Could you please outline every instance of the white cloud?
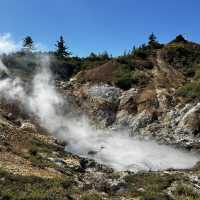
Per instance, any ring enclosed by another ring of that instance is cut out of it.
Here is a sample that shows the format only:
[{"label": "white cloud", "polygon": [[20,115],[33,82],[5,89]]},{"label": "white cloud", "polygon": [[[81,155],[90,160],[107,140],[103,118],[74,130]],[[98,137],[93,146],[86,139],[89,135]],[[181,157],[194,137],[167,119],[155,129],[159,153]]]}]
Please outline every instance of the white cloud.
[{"label": "white cloud", "polygon": [[[0,54],[4,53],[8,54],[7,53],[15,52],[21,49],[22,45],[22,41],[14,41],[11,34],[9,33],[0,33]],[[41,43],[40,42],[36,42],[34,45],[36,51],[47,51],[47,47]]]},{"label": "white cloud", "polygon": [[12,38],[10,33],[3,33],[5,34],[0,34],[0,54],[5,53],[10,53],[15,51],[19,48],[19,44],[15,42]]}]

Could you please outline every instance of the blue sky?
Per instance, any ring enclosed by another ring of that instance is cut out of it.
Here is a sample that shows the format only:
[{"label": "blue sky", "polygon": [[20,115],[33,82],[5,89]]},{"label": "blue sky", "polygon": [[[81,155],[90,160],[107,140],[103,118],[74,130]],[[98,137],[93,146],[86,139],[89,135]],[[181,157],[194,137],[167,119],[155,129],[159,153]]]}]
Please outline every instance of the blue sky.
[{"label": "blue sky", "polygon": [[200,25],[199,21],[200,17],[200,0],[1,0],[0,25],[0,33],[10,33],[13,41],[17,43],[26,35],[31,35],[35,41],[48,49],[54,49],[54,45],[59,36],[62,34],[71,50],[74,55],[84,56],[92,52],[101,52],[105,50],[114,55],[118,55],[123,53],[125,49],[129,49],[134,45],[138,45],[146,42],[149,34],[153,31],[157,36],[159,41],[166,42],[172,39],[179,33],[183,34],[190,40],[200,42]]}]

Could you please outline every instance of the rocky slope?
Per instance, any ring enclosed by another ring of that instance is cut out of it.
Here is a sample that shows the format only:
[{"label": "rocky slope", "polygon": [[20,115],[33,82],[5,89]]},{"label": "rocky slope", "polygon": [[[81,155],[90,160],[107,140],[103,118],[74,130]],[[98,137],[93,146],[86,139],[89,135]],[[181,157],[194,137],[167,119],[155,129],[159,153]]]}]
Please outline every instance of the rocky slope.
[{"label": "rocky slope", "polygon": [[79,157],[71,154],[64,151],[64,147],[62,143],[46,133],[43,129],[26,116],[20,115],[15,106],[1,104],[0,119],[0,186],[0,199],[14,199],[18,200],[27,199],[63,199],[76,200],[81,199],[86,200],[107,199],[111,199],[115,200],[120,199],[144,199],[148,200],[153,199],[199,199],[199,193],[200,181],[199,177],[200,169],[198,165],[189,170],[171,170],[160,172],[142,172],[138,173],[124,172],[116,172],[106,166],[100,165],[91,160]]},{"label": "rocky slope", "polygon": [[[57,81],[57,87],[63,95],[66,95],[70,104],[77,113],[84,113],[90,118],[94,126],[103,129],[129,130],[132,136],[137,136],[141,138],[155,138],[159,143],[170,144],[192,151],[199,152],[200,144],[200,103],[198,97],[198,66],[200,59],[200,46],[179,38],[170,43],[150,51],[147,56],[143,54],[135,54],[113,59],[99,66],[81,71],[68,82],[62,81]],[[153,171],[134,173],[129,171],[117,172],[107,166],[101,165],[92,160],[77,156],[65,151],[65,143],[51,136],[44,128],[39,126],[36,119],[24,113],[16,102],[7,102],[4,98],[0,105],[0,199],[5,200],[11,199],[20,200],[24,199],[37,200],[55,199],[94,200],[104,199],[123,200],[180,200],[184,199],[193,200],[200,200],[200,168],[198,163],[192,169],[182,170],[170,169],[165,171],[151,172]],[[188,91],[188,84],[195,86]]]},{"label": "rocky slope", "polygon": [[[141,62],[139,68],[135,63],[139,58],[132,56],[132,64],[134,64],[136,69],[128,73],[133,73],[132,78],[133,80],[135,71],[148,75],[148,80],[145,82],[140,81],[136,83],[132,83],[131,87],[125,90],[118,87],[114,84],[117,67],[116,61],[111,61],[107,64],[84,71],[82,71],[69,82],[62,82],[58,83],[59,87],[65,90],[66,94],[72,97],[78,106],[85,112],[102,128],[108,127],[113,128],[127,128],[131,130],[132,135],[138,135],[142,137],[146,136],[155,138],[162,143],[172,144],[190,149],[192,148],[198,150],[199,146],[200,126],[200,109],[198,91],[198,65],[199,61],[200,45],[185,41],[176,42],[176,40],[161,48],[153,51],[145,61]],[[189,95],[189,91],[196,89],[196,95]],[[191,83],[195,85],[187,91],[187,85]],[[147,61],[151,63],[147,68]],[[186,90],[184,94],[181,91]]]}]

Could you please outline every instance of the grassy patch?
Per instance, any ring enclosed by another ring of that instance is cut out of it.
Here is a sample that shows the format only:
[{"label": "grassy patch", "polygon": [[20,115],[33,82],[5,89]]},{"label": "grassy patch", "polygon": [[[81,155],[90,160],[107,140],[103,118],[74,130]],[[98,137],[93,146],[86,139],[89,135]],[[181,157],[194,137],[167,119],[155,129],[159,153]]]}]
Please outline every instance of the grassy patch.
[{"label": "grassy patch", "polygon": [[99,194],[92,192],[93,193],[87,192],[83,193],[83,194],[81,198],[81,200],[102,200],[102,199]]},{"label": "grassy patch", "polygon": [[68,165],[57,162],[57,163],[49,159],[50,158],[54,158],[53,152],[56,152],[58,158],[63,158],[71,156],[72,155],[66,152],[65,152],[63,148],[52,144],[46,144],[39,140],[34,138],[32,141],[28,151],[22,155],[19,155],[26,159],[30,161],[34,167],[40,168],[43,169],[48,168],[52,168],[62,173],[64,177],[65,174],[68,174],[67,175],[72,172],[77,172],[77,169],[69,167]]},{"label": "grassy patch", "polygon": [[28,152],[23,155],[20,156],[22,156],[26,159],[30,161],[31,161],[32,165],[36,167],[44,169],[44,168],[49,167],[56,168],[57,166],[57,165],[50,161],[46,159],[41,156],[41,153],[43,153],[48,156],[47,157],[51,155],[55,147],[52,144],[52,148],[50,145],[43,143],[40,141],[36,139],[33,139],[29,148]]},{"label": "grassy patch", "polygon": [[2,170],[0,170],[0,199],[17,200],[37,200],[49,200],[66,199],[70,199],[69,195],[71,187],[72,187],[74,183],[71,177],[65,177],[61,179],[44,179],[36,177],[26,177],[14,175],[8,173]]},{"label": "grassy patch", "polygon": [[130,194],[134,196],[141,196],[141,199],[144,200],[158,200],[162,199],[163,200],[167,200],[168,198],[167,194],[165,194],[164,190],[166,190],[169,186],[170,188],[171,183],[177,179],[179,179],[180,178],[175,175],[163,174],[162,175],[158,173],[140,173],[142,174],[138,174],[127,176],[126,179],[125,179],[128,185],[128,191],[129,196]]},{"label": "grassy patch", "polygon": [[182,199],[191,200],[200,200],[200,195],[192,188],[186,185],[180,184],[180,186],[179,184],[174,192],[175,194],[175,199],[178,200],[184,200]]},{"label": "grassy patch", "polygon": [[171,65],[175,68],[180,70],[185,76],[189,77],[193,77],[195,73],[195,70],[196,64],[200,63],[200,48],[195,46],[195,45],[188,43],[173,43],[166,46],[165,47],[162,52],[164,59]]},{"label": "grassy patch", "polygon": [[194,98],[199,97],[200,97],[200,65],[197,65],[195,73],[195,76],[193,80],[192,81],[192,82],[187,83],[182,87],[178,89],[177,94],[181,96]]},{"label": "grassy patch", "polygon": [[193,82],[185,84],[184,86],[178,89],[177,94],[184,97],[188,97],[193,98],[200,97],[200,81],[193,81]]}]

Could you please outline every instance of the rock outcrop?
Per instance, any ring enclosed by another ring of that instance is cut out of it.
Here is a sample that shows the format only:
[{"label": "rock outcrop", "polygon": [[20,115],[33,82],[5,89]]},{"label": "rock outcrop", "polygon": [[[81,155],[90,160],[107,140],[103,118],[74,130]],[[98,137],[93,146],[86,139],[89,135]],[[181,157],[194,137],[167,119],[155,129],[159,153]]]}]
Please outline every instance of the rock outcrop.
[{"label": "rock outcrop", "polygon": [[[178,68],[166,58],[166,52],[169,53],[171,48],[178,48],[179,44],[170,43],[168,46],[156,51],[154,57],[149,57],[153,66],[148,72],[150,80],[143,85],[136,85],[125,91],[111,84],[111,85],[105,83],[105,80],[92,81],[88,81],[80,83],[78,76],[70,82],[66,84],[58,84],[60,88],[64,89],[66,94],[74,99],[78,108],[91,118],[98,127],[104,128],[127,129],[134,135],[141,137],[148,137],[153,138],[162,143],[166,143],[188,148],[197,148],[199,142],[200,128],[200,114],[198,100],[185,98],[177,95],[177,91],[185,84],[187,78],[180,68]],[[192,43],[180,44],[190,47],[198,50],[199,47]],[[99,74],[94,72],[98,71],[98,67],[92,70],[92,74],[93,78]],[[85,72],[87,75],[91,70]],[[99,68],[105,68],[105,65]],[[110,67],[111,63],[106,67]]]}]

